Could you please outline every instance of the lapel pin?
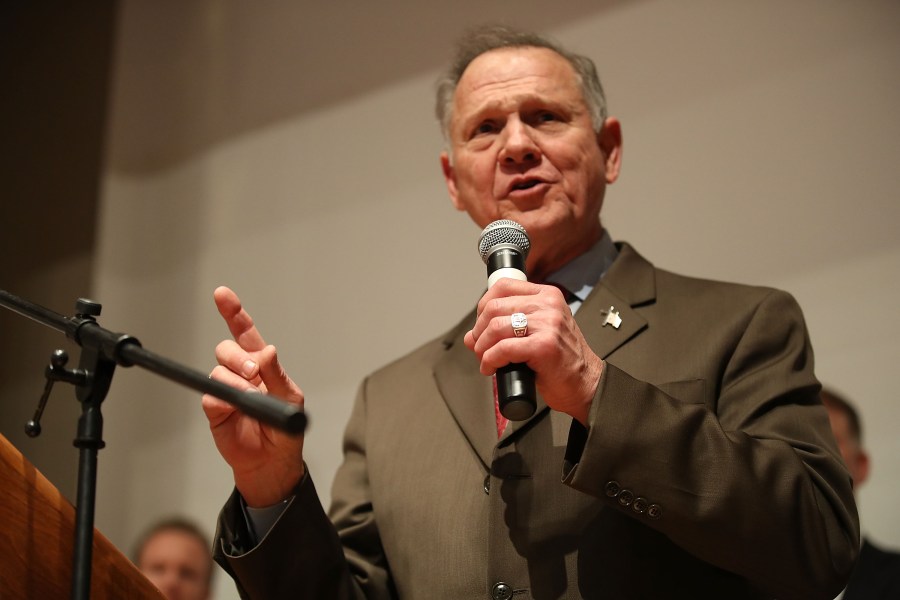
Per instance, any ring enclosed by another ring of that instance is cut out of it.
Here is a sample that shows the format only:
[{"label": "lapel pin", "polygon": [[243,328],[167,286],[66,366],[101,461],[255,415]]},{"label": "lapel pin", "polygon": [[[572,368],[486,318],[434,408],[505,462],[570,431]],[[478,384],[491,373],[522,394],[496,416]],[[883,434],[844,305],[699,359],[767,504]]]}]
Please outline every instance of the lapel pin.
[{"label": "lapel pin", "polygon": [[618,311],[616,311],[614,306],[610,306],[608,310],[601,311],[601,315],[606,315],[602,323],[602,326],[611,325],[616,329],[620,327],[622,320]]}]

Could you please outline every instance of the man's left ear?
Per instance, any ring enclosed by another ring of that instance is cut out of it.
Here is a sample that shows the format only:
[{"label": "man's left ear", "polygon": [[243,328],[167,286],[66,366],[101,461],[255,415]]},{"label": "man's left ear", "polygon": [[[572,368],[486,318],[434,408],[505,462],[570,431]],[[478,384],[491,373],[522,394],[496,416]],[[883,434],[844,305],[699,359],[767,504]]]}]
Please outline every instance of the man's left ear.
[{"label": "man's left ear", "polygon": [[597,142],[601,150],[605,163],[605,175],[607,183],[613,183],[618,177],[620,171],[622,158],[622,136],[620,122],[612,116],[605,120],[600,132],[597,133]]},{"label": "man's left ear", "polygon": [[456,184],[455,171],[448,153],[445,151],[440,154],[440,159],[442,170],[449,195],[453,204],[456,209],[461,211],[466,209],[459,200],[458,191]]}]

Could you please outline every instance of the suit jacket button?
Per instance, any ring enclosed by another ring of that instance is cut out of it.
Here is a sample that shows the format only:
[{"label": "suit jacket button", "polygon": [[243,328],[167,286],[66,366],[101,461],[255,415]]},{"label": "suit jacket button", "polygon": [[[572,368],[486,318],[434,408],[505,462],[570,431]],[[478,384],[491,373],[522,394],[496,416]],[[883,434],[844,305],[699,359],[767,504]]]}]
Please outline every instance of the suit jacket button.
[{"label": "suit jacket button", "polygon": [[621,488],[618,482],[614,481],[609,481],[605,487],[605,492],[608,497],[613,498],[617,496],[620,492]]},{"label": "suit jacket button", "polygon": [[621,505],[626,507],[632,504],[634,498],[634,494],[630,490],[624,489],[619,493],[618,497],[618,501]]},{"label": "suit jacket button", "polygon": [[485,478],[483,484],[483,489],[484,493],[489,495],[490,491],[490,474],[488,474]]},{"label": "suit jacket button", "polygon": [[632,505],[632,509],[637,513],[642,514],[646,512],[650,503],[646,499],[642,497],[634,498],[634,501]]},{"label": "suit jacket button", "polygon": [[661,516],[662,512],[661,506],[655,503],[648,506],[647,511],[647,515],[652,519],[657,519]]},{"label": "suit jacket button", "polygon": [[491,591],[491,600],[509,600],[513,595],[511,586],[503,582],[498,582],[493,585]]}]

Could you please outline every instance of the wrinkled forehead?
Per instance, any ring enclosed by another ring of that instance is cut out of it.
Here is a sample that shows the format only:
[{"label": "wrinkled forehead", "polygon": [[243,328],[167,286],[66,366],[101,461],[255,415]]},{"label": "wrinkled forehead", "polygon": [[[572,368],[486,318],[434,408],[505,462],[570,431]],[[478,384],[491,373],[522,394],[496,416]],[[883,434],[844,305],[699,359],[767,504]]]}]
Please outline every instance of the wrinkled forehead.
[{"label": "wrinkled forehead", "polygon": [[580,112],[586,105],[580,79],[571,64],[563,57],[552,50],[544,48],[526,47],[522,48],[504,48],[490,51],[475,58],[463,74],[455,91],[450,129],[454,130],[459,125],[483,112],[513,110],[521,106],[545,104],[563,106],[574,112]]}]

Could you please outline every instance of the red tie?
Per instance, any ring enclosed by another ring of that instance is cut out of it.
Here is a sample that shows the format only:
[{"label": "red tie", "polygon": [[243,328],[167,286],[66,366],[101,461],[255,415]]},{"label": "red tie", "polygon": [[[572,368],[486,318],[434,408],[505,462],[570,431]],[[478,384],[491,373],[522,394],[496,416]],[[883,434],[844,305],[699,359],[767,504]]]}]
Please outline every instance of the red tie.
[{"label": "red tie", "polygon": [[498,438],[501,437],[509,421],[509,420],[500,413],[498,398],[498,393],[496,375],[492,376],[495,414]]}]

